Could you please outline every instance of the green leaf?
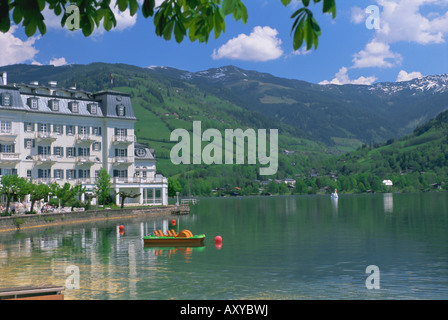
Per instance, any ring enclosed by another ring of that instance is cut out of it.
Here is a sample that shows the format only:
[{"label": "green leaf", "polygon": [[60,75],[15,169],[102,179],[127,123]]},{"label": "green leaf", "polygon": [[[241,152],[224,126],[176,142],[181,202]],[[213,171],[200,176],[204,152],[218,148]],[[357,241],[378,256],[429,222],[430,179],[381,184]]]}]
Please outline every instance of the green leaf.
[{"label": "green leaf", "polygon": [[13,20],[15,24],[19,24],[22,20],[23,18],[23,14],[21,9],[20,6],[16,6],[13,12]]},{"label": "green leaf", "polygon": [[37,27],[36,23],[32,20],[27,24],[26,23],[25,30],[25,34],[29,37],[30,37],[35,34]]},{"label": "green leaf", "polygon": [[134,16],[139,8],[139,6],[137,2],[137,0],[129,0],[129,4],[130,14],[132,16]]},{"label": "green leaf", "polygon": [[145,0],[142,7],[142,13],[145,18],[150,17],[148,16],[153,16],[154,14],[155,0]]},{"label": "green leaf", "polygon": [[292,0],[281,0],[282,4],[285,6],[289,5]]},{"label": "green leaf", "polygon": [[304,33],[303,29],[304,25],[304,19],[302,18],[299,22],[295,30],[293,40],[293,46],[294,50],[298,50],[302,45],[304,38]]},{"label": "green leaf", "polygon": [[330,12],[332,13],[333,20],[336,16],[336,4],[335,0],[324,0],[323,8],[323,12],[325,13]]}]

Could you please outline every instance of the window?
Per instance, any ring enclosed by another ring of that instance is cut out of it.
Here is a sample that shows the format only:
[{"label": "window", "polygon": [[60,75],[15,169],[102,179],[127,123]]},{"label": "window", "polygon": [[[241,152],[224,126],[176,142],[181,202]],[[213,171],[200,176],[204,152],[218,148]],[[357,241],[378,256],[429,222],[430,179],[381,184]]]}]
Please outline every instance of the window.
[{"label": "window", "polygon": [[0,167],[0,176],[3,175],[12,175],[17,174],[17,169],[11,168],[13,169],[9,168],[7,168],[1,169]]},{"label": "window", "polygon": [[10,93],[3,93],[1,96],[1,101],[3,106],[11,106],[12,104],[12,97]]},{"label": "window", "polygon": [[24,145],[25,149],[30,149],[34,147],[35,145],[35,140],[33,139],[24,139]]},{"label": "window", "polygon": [[97,112],[97,105],[95,104],[88,104],[88,112],[89,110],[90,114],[95,114],[96,116]]},{"label": "window", "polygon": [[39,123],[38,126],[38,131],[44,133],[48,133],[50,130],[50,125],[45,123]]},{"label": "window", "polygon": [[92,147],[92,151],[101,151],[101,142],[97,142],[93,143]]},{"label": "window", "polygon": [[90,148],[86,147],[79,147],[78,150],[78,156],[80,156],[85,157],[90,155]]},{"label": "window", "polygon": [[31,97],[33,98],[28,98],[28,105],[31,109],[36,110],[38,109],[38,98],[37,98]]},{"label": "window", "polygon": [[92,127],[92,134],[97,136],[101,136],[102,135],[101,132],[101,127]]},{"label": "window", "polygon": [[122,117],[126,116],[125,115],[125,106],[121,104],[119,105],[117,105],[116,110],[117,116]]},{"label": "window", "polygon": [[26,175],[28,179],[31,179],[32,177],[32,170],[27,170],[27,171]]},{"label": "window", "polygon": [[12,144],[4,145],[6,144],[0,144],[0,152],[3,153],[14,153],[15,146]]},{"label": "window", "polygon": [[62,179],[64,178],[63,174],[63,170],[61,169],[54,169],[54,178],[57,179]]},{"label": "window", "polygon": [[75,131],[75,129],[73,125],[67,125],[66,128],[66,134],[69,135],[74,135]]},{"label": "window", "polygon": [[69,102],[69,109],[70,109],[72,113],[79,113],[79,106],[78,102],[72,101],[73,102]]},{"label": "window", "polygon": [[113,177],[116,178],[114,177],[122,178],[126,178],[128,177],[128,173],[127,170],[113,170]]},{"label": "window", "polygon": [[127,157],[127,149],[115,149],[115,156],[118,157]]},{"label": "window", "polygon": [[33,132],[34,130],[34,123],[25,122],[24,125],[24,131],[27,132]]},{"label": "window", "polygon": [[89,134],[89,127],[87,126],[79,126],[78,129],[78,134],[85,135]]},{"label": "window", "polygon": [[51,155],[50,150],[50,146],[38,146],[38,155],[42,155],[46,156],[47,155]]},{"label": "window", "polygon": [[127,135],[127,129],[123,128],[116,128],[114,129],[115,133],[116,136],[120,136],[122,137]]},{"label": "window", "polygon": [[59,100],[50,100],[49,102],[49,106],[52,111],[59,111]]},{"label": "window", "polygon": [[79,169],[78,172],[78,178],[83,179],[90,178],[90,170]]},{"label": "window", "polygon": [[50,178],[51,174],[50,169],[38,169],[38,178],[44,178],[42,179]]},{"label": "window", "polygon": [[72,180],[72,179],[76,179],[76,170],[72,169],[67,169],[66,171],[66,175],[67,179]]},{"label": "window", "polygon": [[54,155],[58,157],[63,157],[63,147],[54,147]]},{"label": "window", "polygon": [[76,151],[75,147],[66,147],[66,156],[69,157],[75,157],[76,155]]},{"label": "window", "polygon": [[58,125],[54,124],[53,127],[53,132],[57,134],[62,135],[63,133],[63,125]]},{"label": "window", "polygon": [[0,121],[0,133],[11,133],[11,121],[1,120]]}]

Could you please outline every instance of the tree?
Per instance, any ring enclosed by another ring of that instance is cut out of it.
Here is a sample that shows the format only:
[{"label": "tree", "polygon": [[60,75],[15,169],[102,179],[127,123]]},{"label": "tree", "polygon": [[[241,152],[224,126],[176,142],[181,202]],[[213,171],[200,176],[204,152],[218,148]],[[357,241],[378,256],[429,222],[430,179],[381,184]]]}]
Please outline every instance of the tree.
[{"label": "tree", "polygon": [[171,178],[168,178],[168,196],[171,197],[175,197],[177,192],[181,193],[183,189],[179,181],[175,179]]},{"label": "tree", "polygon": [[11,200],[21,197],[25,196],[28,192],[28,186],[27,181],[24,177],[19,177],[15,174],[13,175],[3,175],[1,178],[0,194],[5,195],[7,200],[5,213],[8,213]]},{"label": "tree", "polygon": [[35,202],[47,198],[50,192],[50,188],[48,185],[44,184],[35,184],[31,181],[28,182],[31,205],[30,212],[33,213],[34,211],[34,206]]},{"label": "tree", "polygon": [[[170,41],[173,34],[177,43],[181,43],[186,35],[192,41],[207,42],[211,33],[217,38],[226,30],[225,17],[231,14],[236,21],[242,20],[245,25],[249,16],[247,9],[242,0],[164,0],[157,8],[155,0],[144,0],[140,8],[137,0],[116,0],[116,5],[121,12],[128,9],[132,17],[140,10],[145,18],[153,18],[156,35]],[[109,31],[118,24],[112,9],[112,0],[34,0],[20,1],[0,0],[0,32],[8,32],[11,26],[11,16],[14,23],[18,25],[22,24],[28,37],[34,35],[38,29],[41,35],[46,34],[46,24],[42,13],[46,6],[57,16],[61,16],[61,26],[66,27],[71,30],[81,29],[85,36],[90,36],[95,28],[102,24],[105,30]],[[291,32],[294,50],[298,50],[305,40],[307,49],[318,46],[318,39],[321,34],[321,30],[309,7],[310,3],[323,3],[322,12],[331,14],[334,20],[336,13],[336,0],[301,0],[303,6],[295,11],[290,18],[294,20]],[[290,4],[292,0],[280,0],[285,7]]]},{"label": "tree", "polygon": [[84,189],[82,185],[77,185],[73,186],[69,183],[67,182],[61,187],[58,183],[54,183],[50,185],[50,190],[51,194],[57,197],[60,201],[60,205],[61,207],[65,207],[76,199],[76,196],[83,192],[85,192],[85,187]]},{"label": "tree", "polygon": [[110,200],[111,188],[112,184],[111,183],[111,178],[106,169],[102,168],[99,170],[98,177],[95,183],[95,192],[98,198],[98,203],[103,205],[107,204]]},{"label": "tree", "polygon": [[131,191],[120,191],[116,193],[120,196],[121,202],[121,208],[125,207],[124,206],[124,203],[126,198],[136,198],[142,194],[140,193],[135,193]]}]

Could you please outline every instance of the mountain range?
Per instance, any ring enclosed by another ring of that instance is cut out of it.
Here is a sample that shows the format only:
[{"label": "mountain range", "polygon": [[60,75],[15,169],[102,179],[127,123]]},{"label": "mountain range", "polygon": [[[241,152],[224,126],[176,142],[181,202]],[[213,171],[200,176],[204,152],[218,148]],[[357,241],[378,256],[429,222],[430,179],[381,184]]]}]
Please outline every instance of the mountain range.
[{"label": "mountain range", "polygon": [[314,168],[321,167],[323,159],[353,151],[363,146],[381,145],[412,133],[417,127],[421,127],[442,112],[448,109],[448,74],[434,75],[403,82],[377,83],[370,85],[320,85],[294,79],[281,78],[270,74],[241,69],[234,66],[227,66],[196,72],[186,71],[168,67],[151,67],[145,68],[123,64],[92,63],[88,65],[40,66],[22,64],[0,67],[0,71],[7,71],[9,83],[38,81],[43,84],[49,81],[58,81],[59,86],[72,87],[76,81],[78,89],[93,92],[111,88],[109,75],[113,75],[113,89],[130,94],[138,121],[135,126],[138,141],[146,143],[156,150],[159,171],[169,177],[175,177],[185,184],[187,176],[203,183],[195,192],[200,193],[224,184],[241,185],[246,181],[265,178],[257,175],[258,169],[250,166],[234,166],[222,165],[213,167],[204,165],[181,168],[170,163],[169,153],[174,143],[170,141],[170,133],[177,128],[192,129],[192,122],[199,119],[202,123],[202,129],[215,128],[222,131],[230,128],[279,129],[279,170],[275,178],[283,178],[309,174]]}]

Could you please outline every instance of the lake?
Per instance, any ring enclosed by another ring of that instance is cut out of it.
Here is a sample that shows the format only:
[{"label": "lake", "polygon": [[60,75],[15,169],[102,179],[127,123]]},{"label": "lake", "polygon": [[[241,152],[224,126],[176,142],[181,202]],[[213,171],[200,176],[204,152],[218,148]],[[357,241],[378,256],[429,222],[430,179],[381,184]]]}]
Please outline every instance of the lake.
[{"label": "lake", "polygon": [[[0,233],[0,287],[46,284],[66,286],[65,299],[185,299],[189,300],[218,299],[448,299],[448,193],[406,194],[343,195],[336,201],[327,196],[300,196],[209,198],[201,199],[192,209],[190,215],[132,220],[96,222],[43,229],[33,229],[16,232]],[[174,217],[177,221],[177,228],[207,235],[205,246],[196,248],[153,248],[144,246],[142,237],[158,229],[166,228]],[[215,247],[214,236],[222,235],[222,248]],[[370,265],[378,267],[374,273],[365,272]],[[378,285],[379,289],[368,289],[368,284]],[[124,224],[124,233],[120,234],[119,227]]]}]

